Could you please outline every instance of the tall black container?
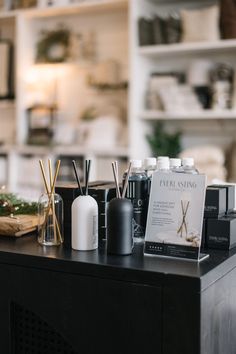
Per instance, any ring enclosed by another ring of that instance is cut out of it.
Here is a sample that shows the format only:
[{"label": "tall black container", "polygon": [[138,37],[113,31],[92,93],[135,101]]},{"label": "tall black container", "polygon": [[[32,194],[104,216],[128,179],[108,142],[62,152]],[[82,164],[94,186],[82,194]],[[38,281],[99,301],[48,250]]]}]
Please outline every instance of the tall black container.
[{"label": "tall black container", "polygon": [[128,255],[132,253],[133,243],[133,224],[132,220],[133,216],[133,207],[131,201],[127,199],[123,198],[115,198],[110,201],[107,210],[107,253],[111,254],[122,255]]}]

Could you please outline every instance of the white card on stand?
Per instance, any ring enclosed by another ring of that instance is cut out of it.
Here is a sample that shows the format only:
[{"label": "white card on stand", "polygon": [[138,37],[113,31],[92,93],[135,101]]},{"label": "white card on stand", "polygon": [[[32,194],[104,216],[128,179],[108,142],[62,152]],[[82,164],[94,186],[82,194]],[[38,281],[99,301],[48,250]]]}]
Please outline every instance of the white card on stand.
[{"label": "white card on stand", "polygon": [[206,183],[206,175],[196,175],[181,173],[162,173],[157,171],[153,174],[149,204],[145,241],[145,254],[191,259],[199,260],[200,256],[200,252],[202,231],[204,210]]}]

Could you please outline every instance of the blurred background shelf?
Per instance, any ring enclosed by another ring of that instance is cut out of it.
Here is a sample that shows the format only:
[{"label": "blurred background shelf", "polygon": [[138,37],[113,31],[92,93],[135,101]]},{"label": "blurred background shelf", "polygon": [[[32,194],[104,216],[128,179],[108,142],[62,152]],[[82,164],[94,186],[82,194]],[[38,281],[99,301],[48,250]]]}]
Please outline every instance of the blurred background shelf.
[{"label": "blurred background shelf", "polygon": [[143,46],[138,48],[138,52],[140,55],[153,57],[156,58],[162,56],[182,55],[189,54],[195,55],[197,53],[207,53],[213,54],[218,52],[222,53],[228,51],[236,50],[236,39],[231,39],[227,40],[221,40],[213,42],[199,42],[185,43],[181,43],[162,45],[157,45]]},{"label": "blurred background shelf", "polygon": [[1,110],[14,109],[16,107],[15,102],[14,100],[0,100],[0,113],[1,111]]},{"label": "blurred background shelf", "polygon": [[[127,157],[128,153],[128,148],[124,147],[117,147],[106,149],[93,148],[79,145],[62,146],[57,146],[49,147],[45,146],[27,145],[17,145],[15,146],[8,146],[5,150],[4,146],[5,151],[14,151],[19,154],[32,155],[43,155],[48,156],[46,155],[67,156],[104,156],[111,157],[109,156],[115,157],[113,156],[122,157]],[[0,150],[1,153],[1,147]]]},{"label": "blurred background shelf", "polygon": [[227,119],[231,120],[235,120],[236,118],[236,110],[221,111],[207,110],[195,112],[172,112],[174,113],[153,110],[151,111],[146,110],[146,111],[141,112],[140,117],[145,120],[164,120],[162,121],[169,120],[190,120],[188,121],[195,120],[227,120]]},{"label": "blurred background shelf", "polygon": [[77,14],[83,14],[104,12],[111,11],[122,10],[127,9],[128,5],[128,0],[89,0],[81,3],[73,4],[66,6],[53,6],[45,8],[41,8],[22,10],[18,10],[18,13],[23,14],[29,18],[38,18],[42,17],[61,16]]},{"label": "blurred background shelf", "polygon": [[17,14],[17,11],[0,11],[0,19],[6,19],[15,18]]}]

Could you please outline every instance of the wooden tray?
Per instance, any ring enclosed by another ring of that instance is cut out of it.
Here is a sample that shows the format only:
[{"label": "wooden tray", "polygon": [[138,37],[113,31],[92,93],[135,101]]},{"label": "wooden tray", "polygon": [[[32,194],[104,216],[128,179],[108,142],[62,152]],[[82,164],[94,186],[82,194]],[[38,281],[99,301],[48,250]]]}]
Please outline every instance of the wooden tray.
[{"label": "wooden tray", "polygon": [[10,217],[0,217],[0,235],[7,236],[19,237],[36,230],[38,223],[38,216],[36,215],[16,215],[18,216]]}]

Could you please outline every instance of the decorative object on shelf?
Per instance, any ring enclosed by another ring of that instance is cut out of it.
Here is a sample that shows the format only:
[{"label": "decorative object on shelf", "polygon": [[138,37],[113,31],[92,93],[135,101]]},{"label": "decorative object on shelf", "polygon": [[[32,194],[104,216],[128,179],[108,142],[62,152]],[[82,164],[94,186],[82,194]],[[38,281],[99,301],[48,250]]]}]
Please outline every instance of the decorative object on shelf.
[{"label": "decorative object on shelf", "polygon": [[128,82],[119,82],[121,83],[113,84],[104,83],[102,84],[90,83],[90,86],[93,87],[98,90],[103,91],[112,91],[127,90],[128,86]]},{"label": "decorative object on shelf", "polygon": [[59,171],[60,165],[60,160],[57,161],[55,173],[53,177],[51,160],[49,158],[48,162],[49,182],[48,183],[45,172],[44,166],[42,160],[39,161],[46,192],[39,198],[38,207],[38,241],[41,245],[48,246],[57,246],[63,243],[64,238],[63,233],[63,201],[59,194],[55,194],[55,186]]},{"label": "decorative object on shelf", "polygon": [[98,248],[98,205],[95,199],[88,194],[89,175],[90,173],[91,160],[86,160],[85,177],[85,190],[82,189],[79,176],[77,172],[75,161],[73,160],[72,162],[77,183],[80,194],[72,203],[72,220],[71,218],[72,226],[72,248],[76,250],[86,251],[93,250]]},{"label": "decorative object on shelf", "polygon": [[182,42],[188,42],[211,41],[216,41],[220,39],[219,22],[219,5],[214,5],[209,7],[205,7],[198,9],[190,10],[192,9],[184,9],[180,11],[181,21],[182,19]]},{"label": "decorative object on shelf", "polygon": [[181,150],[181,143],[180,141],[182,133],[181,132],[177,132],[172,134],[165,131],[163,123],[158,122],[154,124],[152,133],[146,136],[148,142],[150,146],[152,152],[154,156],[168,156],[173,157],[178,156]]},{"label": "decorative object on shelf", "polygon": [[56,7],[65,6],[69,5],[69,0],[39,0],[37,1],[37,5],[39,8],[52,7]]},{"label": "decorative object on shelf", "polygon": [[54,105],[49,106],[45,105],[36,105],[27,109],[28,121],[28,133],[27,144],[38,145],[49,145],[53,140],[53,130],[54,124],[56,117],[57,107]]},{"label": "decorative object on shelf", "polygon": [[119,145],[121,137],[122,129],[122,124],[120,119],[114,116],[105,115],[96,118],[93,122],[88,123],[84,143],[88,147],[98,149],[105,149],[114,148]]},{"label": "decorative object on shelf", "polygon": [[166,41],[168,44],[172,44],[180,42],[182,33],[182,25],[180,17],[178,13],[171,13],[167,18],[165,22],[166,30],[165,28],[166,36]]},{"label": "decorative object on shelf", "polygon": [[115,60],[105,60],[95,65],[94,69],[93,70],[88,79],[90,85],[93,86],[97,87],[108,86],[113,87],[121,84],[120,79],[120,63]]},{"label": "decorative object on shelf", "polygon": [[187,81],[190,86],[192,86],[199,100],[199,101],[204,109],[208,109],[211,108],[212,98],[212,91],[210,85],[210,69],[211,71],[213,65],[212,61],[201,59],[197,59],[192,61],[188,70],[187,77]]},{"label": "decorative object on shelf", "polygon": [[114,148],[122,144],[122,140],[125,134],[125,123],[123,123],[121,117],[122,114],[120,106],[116,104],[112,105],[112,104],[102,108],[92,106],[88,107],[82,114],[79,125],[77,131],[77,139],[79,144],[91,148],[99,149]]},{"label": "decorative object on shelf", "polygon": [[13,71],[14,73],[13,64],[13,46],[11,42],[11,41],[3,39],[0,38],[0,100],[3,99],[10,99],[14,98],[14,84]]},{"label": "decorative object on shelf", "polygon": [[36,63],[62,63],[67,61],[70,56],[70,38],[71,34],[70,30],[61,25],[58,29],[47,31],[45,30],[41,31],[41,37],[37,44]]},{"label": "decorative object on shelf", "polygon": [[64,145],[68,146],[71,145],[76,142],[76,132],[75,125],[71,122],[65,119],[57,119],[55,127],[54,132],[53,140],[54,144],[60,146],[60,145]]},{"label": "decorative object on shelf", "polygon": [[[149,43],[152,44],[163,44],[167,42],[166,36],[165,21],[164,19],[157,15],[153,18],[152,23],[151,31],[153,31],[153,35],[152,34],[151,38],[153,37],[153,43]],[[140,36],[142,36],[142,27],[140,27]],[[141,42],[143,41],[140,41],[140,45],[142,45]],[[145,19],[142,20],[145,21]],[[149,44],[148,42],[147,44]],[[142,25],[142,22],[141,23]],[[140,38],[141,40],[141,37]]]},{"label": "decorative object on shelf", "polygon": [[178,77],[176,74],[172,73],[152,73],[150,76],[148,84],[148,88],[146,94],[146,104],[145,102],[146,109],[151,110],[164,110],[163,102],[162,101],[159,94],[160,90],[166,87],[170,87],[175,86],[178,84]]},{"label": "decorative object on shelf", "polygon": [[165,112],[177,112],[181,113],[201,111],[202,107],[192,87],[187,84],[179,84],[168,87],[168,86],[159,88],[159,95]]},{"label": "decorative object on shelf", "polygon": [[12,2],[12,10],[24,8],[29,8],[38,6],[37,5],[37,0],[11,0]]},{"label": "decorative object on shelf", "polygon": [[128,255],[132,253],[133,245],[133,206],[130,200],[125,198],[127,188],[131,169],[131,162],[128,168],[124,185],[121,193],[118,178],[118,165],[117,161],[111,163],[112,165],[113,173],[116,186],[116,198],[112,199],[109,204],[107,210],[107,254],[124,255]]},{"label": "decorative object on shelf", "polygon": [[204,173],[207,177],[207,184],[212,183],[213,179],[224,181],[226,180],[225,156],[225,154],[223,150],[220,146],[214,145],[201,145],[183,150],[180,154],[181,159],[190,156],[194,157],[195,164],[200,173]]},{"label": "decorative object on shelf", "polygon": [[223,39],[231,39],[236,38],[236,4],[235,0],[221,0],[220,3],[220,24],[221,34]]},{"label": "decorative object on shelf", "polygon": [[223,110],[232,108],[233,86],[234,72],[233,68],[229,65],[224,63],[220,64],[216,64],[210,73],[212,86],[212,108],[219,110],[217,109]]},{"label": "decorative object on shelf", "polygon": [[226,158],[227,176],[227,180],[235,183],[236,179],[236,140],[235,137],[229,146],[228,146]]},{"label": "decorative object on shelf", "polygon": [[83,62],[88,65],[88,62],[94,63],[96,59],[96,33],[93,31],[85,31],[87,32],[82,32],[78,33],[72,32],[70,38],[70,57],[73,62],[79,62],[79,63]]},{"label": "decorative object on shelf", "polygon": [[181,36],[181,20],[179,14],[175,12],[171,12],[166,18],[156,15],[155,15],[153,19],[149,18],[139,18],[138,22],[139,42],[140,46],[150,45],[171,44],[180,42]]},{"label": "decorative object on shelf", "polygon": [[[142,46],[148,45],[152,45],[155,43],[154,38],[153,23],[152,19],[142,18],[141,17],[138,21],[138,27],[139,41],[139,45]],[[162,38],[158,31],[158,30],[155,31],[156,35],[156,39],[157,43],[158,44],[162,43]],[[159,18],[158,16],[155,20],[155,29],[156,29],[158,25],[159,29],[160,29],[161,22],[160,24]]]},{"label": "decorative object on shelf", "polygon": [[201,105],[195,93],[193,88],[189,85],[183,82],[183,75],[176,73],[153,73],[150,78],[148,88],[146,95],[146,108],[152,110],[162,110],[168,112],[183,112],[197,111],[202,110]]}]

